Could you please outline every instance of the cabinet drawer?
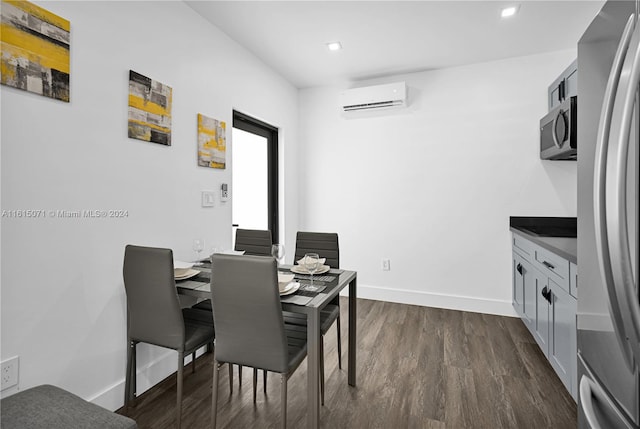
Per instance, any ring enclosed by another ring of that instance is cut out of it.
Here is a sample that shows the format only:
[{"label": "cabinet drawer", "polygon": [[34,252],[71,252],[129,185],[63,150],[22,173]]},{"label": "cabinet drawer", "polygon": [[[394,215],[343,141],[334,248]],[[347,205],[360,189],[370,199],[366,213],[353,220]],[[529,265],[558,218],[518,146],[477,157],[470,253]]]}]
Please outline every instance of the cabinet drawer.
[{"label": "cabinet drawer", "polygon": [[569,261],[534,244],[534,262],[538,269],[547,274],[561,287],[569,294]]},{"label": "cabinet drawer", "polygon": [[513,246],[514,250],[518,250],[524,256],[531,257],[533,253],[533,248],[535,245],[530,241],[514,233],[512,234],[513,238]]}]

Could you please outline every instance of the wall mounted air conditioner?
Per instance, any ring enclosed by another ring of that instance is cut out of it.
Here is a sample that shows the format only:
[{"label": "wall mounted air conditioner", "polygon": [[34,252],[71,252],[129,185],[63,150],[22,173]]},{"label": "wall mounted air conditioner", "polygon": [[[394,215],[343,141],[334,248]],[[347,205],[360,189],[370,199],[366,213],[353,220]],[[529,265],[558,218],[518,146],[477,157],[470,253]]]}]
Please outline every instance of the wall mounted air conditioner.
[{"label": "wall mounted air conditioner", "polygon": [[387,84],[350,89],[343,91],[340,95],[341,108],[344,112],[368,110],[375,110],[392,107],[399,107],[406,106],[407,91],[405,82]]}]

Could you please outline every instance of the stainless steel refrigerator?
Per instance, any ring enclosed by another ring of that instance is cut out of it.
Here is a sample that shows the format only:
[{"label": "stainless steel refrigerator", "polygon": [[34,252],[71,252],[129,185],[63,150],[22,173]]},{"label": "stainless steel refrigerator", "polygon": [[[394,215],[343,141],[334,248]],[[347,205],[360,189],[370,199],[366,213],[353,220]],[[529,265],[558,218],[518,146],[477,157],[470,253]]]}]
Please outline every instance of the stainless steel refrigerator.
[{"label": "stainless steel refrigerator", "polygon": [[638,274],[638,130],[639,124],[638,85],[640,81],[640,30],[637,1],[608,1],[578,42],[578,313],[577,318],[578,340],[578,374],[579,386],[578,427],[583,428],[640,428],[640,379],[638,366],[640,362],[640,306],[637,286]]}]

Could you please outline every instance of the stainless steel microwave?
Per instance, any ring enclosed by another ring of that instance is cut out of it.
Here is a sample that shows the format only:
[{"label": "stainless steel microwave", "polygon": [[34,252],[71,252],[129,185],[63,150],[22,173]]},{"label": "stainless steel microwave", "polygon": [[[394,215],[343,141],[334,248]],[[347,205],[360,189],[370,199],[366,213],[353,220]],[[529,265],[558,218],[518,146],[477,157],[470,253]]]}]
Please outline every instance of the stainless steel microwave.
[{"label": "stainless steel microwave", "polygon": [[540,120],[540,158],[547,160],[577,160],[577,134],[576,130],[577,104],[577,96],[572,96],[564,101]]}]

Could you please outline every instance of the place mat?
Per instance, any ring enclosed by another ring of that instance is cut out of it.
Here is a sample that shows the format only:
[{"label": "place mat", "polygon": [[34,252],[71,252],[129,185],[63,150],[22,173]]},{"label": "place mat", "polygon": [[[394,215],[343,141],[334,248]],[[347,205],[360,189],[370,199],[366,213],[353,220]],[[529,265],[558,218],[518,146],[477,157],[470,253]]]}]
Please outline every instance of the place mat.
[{"label": "place mat", "polygon": [[205,282],[207,283],[200,283],[200,287],[199,285],[195,290],[207,292],[211,292],[211,286],[209,282]]},{"label": "place mat", "polygon": [[284,302],[303,306],[308,304],[313,298],[313,297],[301,296],[298,294],[299,290],[296,294],[284,296],[281,297],[281,302]]},{"label": "place mat", "polygon": [[207,282],[194,281],[193,279],[188,279],[188,280],[177,282],[176,286],[179,288],[185,289],[189,289],[193,290],[201,288],[202,286],[209,285],[209,283]]},{"label": "place mat", "polygon": [[194,281],[199,282],[209,283],[211,278],[210,274],[208,273],[202,273],[198,275],[190,279],[190,280]]},{"label": "place mat", "polygon": [[205,259],[194,263],[194,266],[210,269],[212,264],[211,263],[209,259]]},{"label": "place mat", "polygon": [[[316,282],[314,281],[326,282],[330,282],[336,279],[338,277],[333,276],[323,275],[313,275],[314,283]],[[310,280],[312,276],[308,275],[300,274],[296,274],[294,278],[299,279]]]},{"label": "place mat", "polygon": [[316,284],[315,282],[313,285],[313,289],[311,289],[311,285],[310,283],[306,283],[300,282],[300,287],[299,291],[304,292],[310,293],[317,294],[323,291],[326,287],[326,286]]}]

